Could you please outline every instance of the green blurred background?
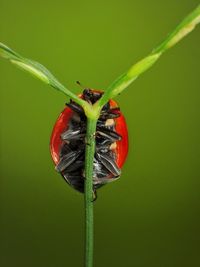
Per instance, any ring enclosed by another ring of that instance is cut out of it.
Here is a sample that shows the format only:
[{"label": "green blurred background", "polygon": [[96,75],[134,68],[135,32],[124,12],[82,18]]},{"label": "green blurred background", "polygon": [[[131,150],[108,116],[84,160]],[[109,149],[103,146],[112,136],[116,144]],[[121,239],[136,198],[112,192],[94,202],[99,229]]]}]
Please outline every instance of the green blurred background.
[{"label": "green blurred background", "polygon": [[[133,84],[117,99],[127,120],[129,130],[130,148],[129,155],[120,180],[99,190],[98,199],[95,204],[95,267],[155,267],[200,266],[199,250],[200,246],[200,181],[200,144],[199,140],[200,130],[200,89],[200,27],[162,57],[156,65]],[[65,96],[19,70],[6,61],[0,60],[1,114],[1,154],[0,169],[1,173],[0,196],[0,267],[48,267],[83,266],[84,252],[84,216],[83,195],[72,190],[55,171],[49,152],[49,140],[54,122],[68,100]],[[104,89],[120,74],[132,64],[146,55],[179,23],[182,18],[198,5],[198,0],[148,1],[141,0],[83,1],[59,0],[55,1],[23,0],[14,1],[0,0],[0,40],[23,55],[36,60],[48,67],[59,79],[76,93],[80,92],[80,88],[75,84],[76,79],[88,87]]]}]

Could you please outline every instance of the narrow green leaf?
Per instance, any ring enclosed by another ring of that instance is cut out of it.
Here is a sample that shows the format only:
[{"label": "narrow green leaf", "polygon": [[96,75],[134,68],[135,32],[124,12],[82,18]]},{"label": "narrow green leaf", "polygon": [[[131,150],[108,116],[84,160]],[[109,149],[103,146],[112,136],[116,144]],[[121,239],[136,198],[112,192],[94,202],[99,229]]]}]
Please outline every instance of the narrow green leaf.
[{"label": "narrow green leaf", "polygon": [[51,84],[58,83],[57,79],[42,65],[41,64],[29,59],[27,59],[21,56],[11,49],[5,45],[1,43],[0,44],[0,55],[5,58],[11,61],[11,63],[15,64],[19,67],[23,69],[40,79],[44,82],[48,84]]},{"label": "narrow green leaf", "polygon": [[149,69],[157,60],[161,54],[154,54],[152,55],[151,55],[143,59],[131,67],[127,73],[127,77],[130,78],[134,78],[138,76],[142,73]]},{"label": "narrow green leaf", "polygon": [[21,57],[21,56],[2,43],[0,43],[0,56],[1,56],[7,59],[20,59]]},{"label": "narrow green leaf", "polygon": [[134,65],[125,73],[116,79],[107,89],[102,97],[95,105],[102,107],[110,98],[114,98],[133,82],[138,77],[144,72],[154,65],[154,64],[166,50],[170,48],[180,41],[184,37],[191,32],[200,21],[200,5],[187,16],[178,26],[166,39],[166,40],[159,45],[151,54]]},{"label": "narrow green leaf", "polygon": [[24,63],[17,60],[12,59],[11,61],[12,63],[17,65],[19,67],[29,72],[44,82],[48,84],[50,84],[50,82],[46,75],[37,68],[35,68],[30,64]]},{"label": "narrow green leaf", "polygon": [[71,98],[82,106],[87,106],[87,103],[74,94],[63,85],[53,76],[49,70],[44,67],[44,66],[37,62],[23,57],[2,43],[0,43],[0,56],[1,56],[9,60],[10,60],[10,62],[14,64],[20,68],[28,72],[45,83],[50,85],[54,88],[62,92],[66,95]]},{"label": "narrow green leaf", "polygon": [[200,5],[187,16],[176,28],[172,33],[168,35],[168,36],[157,48],[153,50],[153,53],[157,53],[161,52],[162,53],[173,46],[177,43],[184,37],[192,31],[200,21]]}]

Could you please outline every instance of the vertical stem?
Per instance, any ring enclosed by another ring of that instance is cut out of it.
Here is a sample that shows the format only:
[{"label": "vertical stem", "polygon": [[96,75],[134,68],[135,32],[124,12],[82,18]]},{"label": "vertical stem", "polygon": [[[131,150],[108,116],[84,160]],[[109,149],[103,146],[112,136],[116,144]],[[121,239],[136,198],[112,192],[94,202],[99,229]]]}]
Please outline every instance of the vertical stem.
[{"label": "vertical stem", "polygon": [[96,126],[97,120],[92,119],[88,118],[87,121],[86,143],[85,162],[85,267],[92,267],[93,265],[93,164],[95,149],[95,138]]}]

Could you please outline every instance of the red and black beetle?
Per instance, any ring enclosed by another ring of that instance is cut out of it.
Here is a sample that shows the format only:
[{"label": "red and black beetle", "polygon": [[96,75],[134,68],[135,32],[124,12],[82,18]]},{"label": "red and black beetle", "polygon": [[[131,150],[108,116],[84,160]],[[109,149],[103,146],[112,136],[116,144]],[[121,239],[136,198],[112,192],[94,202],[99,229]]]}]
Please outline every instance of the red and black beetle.
[{"label": "red and black beetle", "polygon": [[[84,167],[86,126],[86,117],[81,106],[71,100],[58,118],[53,129],[50,143],[50,147],[52,158],[56,166],[56,169],[73,188],[81,192],[84,192]],[[95,138],[96,144],[93,168],[93,188],[94,192],[103,185],[116,180],[120,176],[122,167],[126,159],[128,151],[128,134],[125,119],[116,102],[111,100],[102,108],[99,120],[98,118]],[[93,104],[102,96],[102,92],[100,91],[89,89],[85,89],[80,96],[82,98],[91,104]]]}]

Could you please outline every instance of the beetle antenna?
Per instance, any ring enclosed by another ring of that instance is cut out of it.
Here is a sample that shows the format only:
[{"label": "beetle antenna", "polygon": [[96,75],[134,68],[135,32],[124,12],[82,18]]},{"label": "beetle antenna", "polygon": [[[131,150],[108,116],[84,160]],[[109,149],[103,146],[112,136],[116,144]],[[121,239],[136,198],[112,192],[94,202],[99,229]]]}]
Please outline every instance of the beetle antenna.
[{"label": "beetle antenna", "polygon": [[76,81],[76,82],[82,89],[86,89],[85,88],[80,82],[81,81]]}]

